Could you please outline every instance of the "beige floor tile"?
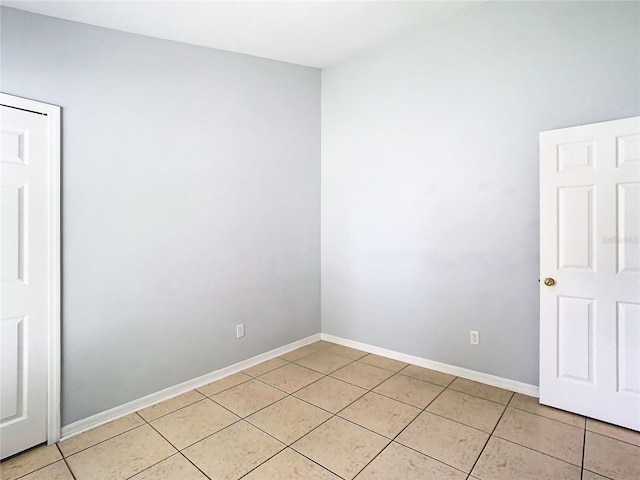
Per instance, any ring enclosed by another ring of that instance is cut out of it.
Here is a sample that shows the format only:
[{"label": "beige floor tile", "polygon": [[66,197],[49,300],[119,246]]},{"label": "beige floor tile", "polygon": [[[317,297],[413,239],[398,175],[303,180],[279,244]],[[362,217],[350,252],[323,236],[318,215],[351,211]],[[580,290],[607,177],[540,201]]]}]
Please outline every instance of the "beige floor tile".
[{"label": "beige floor tile", "polygon": [[611,424],[592,419],[587,419],[586,425],[586,429],[590,431],[635,445],[640,447],[640,432],[638,432]]},{"label": "beige floor tile", "polygon": [[609,480],[608,478],[589,471],[588,470],[583,470],[582,479],[583,480]]},{"label": "beige floor tile", "polygon": [[331,349],[325,349],[296,361],[297,364],[325,374],[329,374],[354,361],[349,358],[335,354],[330,352]]},{"label": "beige floor tile", "polygon": [[264,374],[283,366],[290,363],[280,358],[276,357],[258,364],[243,371],[244,373],[253,377],[257,377]]},{"label": "beige floor tile", "polygon": [[333,347],[337,346],[337,344],[332,342],[321,340],[311,344],[316,350],[317,351],[331,347]]},{"label": "beige floor tile", "polygon": [[56,445],[38,447],[4,461],[0,465],[0,476],[1,480],[13,480],[58,461],[63,458]]},{"label": "beige floor tile", "polygon": [[331,376],[366,389],[371,389],[383,382],[394,374],[392,371],[387,370],[361,362],[354,362],[332,373]]},{"label": "beige floor tile", "polygon": [[323,377],[323,374],[292,363],[286,365],[261,376],[260,380],[268,384],[288,393],[292,393]]},{"label": "beige floor tile", "polygon": [[240,416],[245,417],[283,398],[286,394],[258,380],[252,380],[215,395],[211,399]]},{"label": "beige floor tile", "polygon": [[473,476],[481,480],[552,480],[580,480],[581,476],[580,468],[549,456],[493,436],[489,441],[473,471]]},{"label": "beige floor tile", "polygon": [[384,395],[419,408],[424,408],[436,398],[444,389],[444,387],[422,381],[412,377],[396,374],[374,389],[374,391]]},{"label": "beige floor tile", "polygon": [[325,377],[296,392],[295,396],[326,410],[336,413],[366,393],[366,390],[342,381],[329,377]]},{"label": "beige floor tile", "polygon": [[158,418],[192,404],[198,402],[206,397],[196,390],[192,390],[183,394],[144,409],[137,412],[142,418],[148,422],[150,422]]},{"label": "beige floor tile", "polygon": [[339,416],[387,437],[392,439],[415,418],[420,413],[420,409],[375,393],[369,392],[342,411]]},{"label": "beige floor tile", "polygon": [[586,431],[586,437],[584,459],[584,468],[615,480],[627,480],[640,478],[640,447],[589,431]]},{"label": "beige floor tile", "polygon": [[288,445],[292,443],[328,419],[332,415],[327,412],[294,397],[289,396],[258,412],[248,417],[247,421],[275,437],[279,440]]},{"label": "beige floor tile", "polygon": [[186,458],[180,454],[176,454],[140,473],[132,477],[131,480],[208,480],[206,476],[201,472],[190,462]]},{"label": "beige floor tile", "polygon": [[231,375],[198,388],[196,390],[207,396],[212,396],[223,391],[248,381],[252,379],[252,377],[244,373],[241,372]]},{"label": "beige floor tile", "polygon": [[179,450],[181,450],[194,443],[226,427],[239,420],[240,418],[206,397],[205,399],[169,414],[150,423],[153,427]]},{"label": "beige floor tile", "polygon": [[488,438],[488,434],[427,412],[423,412],[420,416],[409,425],[398,437],[396,441],[460,470],[469,473]]},{"label": "beige floor tile", "polygon": [[57,462],[38,470],[20,478],[20,480],[74,480],[72,475],[65,462],[61,460]]},{"label": "beige floor tile", "polygon": [[397,372],[406,367],[408,364],[400,361],[377,355],[373,354],[369,354],[359,360],[364,363],[395,372]]},{"label": "beige floor tile", "polygon": [[300,359],[322,350],[326,349],[326,347],[320,347],[315,344],[310,344],[287,353],[279,356],[280,358],[290,362],[296,361]]},{"label": "beige floor tile", "polygon": [[571,425],[580,428],[584,428],[585,424],[585,418],[579,415],[565,411],[553,408],[540,404],[538,398],[533,397],[517,393],[515,393],[508,406],[539,415]]},{"label": "beige floor tile", "polygon": [[144,424],[145,422],[135,413],[134,413],[79,434],[59,443],[60,450],[65,457],[69,456],[94,445]]},{"label": "beige floor tile", "polygon": [[421,367],[413,365],[409,365],[404,369],[400,371],[401,374],[434,384],[446,387],[453,382],[456,377],[452,375]]},{"label": "beige floor tile", "polygon": [[508,404],[513,394],[513,392],[496,387],[457,377],[449,386],[450,389],[465,393],[506,405]]},{"label": "beige floor tile", "polygon": [[359,359],[367,355],[367,352],[344,346],[340,345],[335,345],[328,349],[327,348],[327,352],[349,358],[353,360]]},{"label": "beige floor tile", "polygon": [[185,449],[183,454],[208,476],[213,479],[220,480],[235,480],[244,475],[283,449],[286,446],[243,420]]},{"label": "beige floor tile", "polygon": [[423,480],[427,479],[442,480],[466,480],[467,475],[462,472],[408,448],[393,442],[357,476],[357,480]]},{"label": "beige floor tile", "polygon": [[292,445],[293,449],[322,465],[343,478],[350,480],[390,442],[383,437],[351,423],[338,417],[333,417],[322,425],[305,436]]},{"label": "beige floor tile", "polygon": [[582,456],[584,436],[584,430],[570,425],[527,412],[509,407],[506,411],[495,430],[494,435],[501,438],[555,457],[578,466],[582,465]]},{"label": "beige floor tile", "polygon": [[505,409],[505,406],[497,403],[486,400],[463,393],[447,389],[428,406],[427,411],[484,431],[488,433],[492,432]]},{"label": "beige floor tile", "polygon": [[332,473],[294,451],[288,447],[241,479],[244,480],[340,480],[340,478]]},{"label": "beige floor tile", "polygon": [[175,449],[150,426],[146,424],[66,458],[68,463],[74,475],[77,480],[123,480],[132,476],[176,453]]}]

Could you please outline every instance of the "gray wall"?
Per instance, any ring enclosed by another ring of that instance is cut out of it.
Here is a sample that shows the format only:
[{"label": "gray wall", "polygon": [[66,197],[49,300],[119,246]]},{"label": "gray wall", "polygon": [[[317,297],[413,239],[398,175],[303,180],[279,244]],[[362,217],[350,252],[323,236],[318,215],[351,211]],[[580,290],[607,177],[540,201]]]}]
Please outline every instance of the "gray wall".
[{"label": "gray wall", "polygon": [[[499,2],[487,4],[428,30],[322,71],[322,332],[532,384],[538,384],[538,292],[539,286],[538,133],[544,130],[640,115],[640,44],[638,3],[546,2]],[[468,345],[471,329],[480,331],[481,346]]]},{"label": "gray wall", "polygon": [[[242,360],[320,331],[319,268],[320,70],[118,32],[2,8],[2,92],[63,106],[63,425]],[[235,324],[246,323],[246,338],[235,340]]]}]

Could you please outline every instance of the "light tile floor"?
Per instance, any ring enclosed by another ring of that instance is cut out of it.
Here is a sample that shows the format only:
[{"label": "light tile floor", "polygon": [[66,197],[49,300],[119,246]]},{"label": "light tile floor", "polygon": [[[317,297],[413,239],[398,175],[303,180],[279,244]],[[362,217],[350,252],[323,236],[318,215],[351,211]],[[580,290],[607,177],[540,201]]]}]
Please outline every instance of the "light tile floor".
[{"label": "light tile floor", "polygon": [[537,399],[326,342],[317,342],[69,439],[56,445],[39,447],[0,463],[1,480],[127,480],[233,480],[306,479],[409,480],[487,480],[544,479],[565,480],[640,479],[640,433],[540,405]]}]

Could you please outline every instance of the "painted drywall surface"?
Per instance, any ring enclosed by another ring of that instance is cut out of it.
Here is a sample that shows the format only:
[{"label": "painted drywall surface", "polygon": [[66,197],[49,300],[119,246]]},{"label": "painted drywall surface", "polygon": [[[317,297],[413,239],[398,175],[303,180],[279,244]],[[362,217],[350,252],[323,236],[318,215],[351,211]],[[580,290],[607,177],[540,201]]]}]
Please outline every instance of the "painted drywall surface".
[{"label": "painted drywall surface", "polygon": [[[545,130],[638,115],[640,111],[640,44],[638,3],[548,2],[492,2],[457,18],[322,72],[322,332],[531,384],[538,385],[538,290],[539,286],[538,133]],[[469,330],[480,331],[480,346],[469,345]]]},{"label": "painted drywall surface", "polygon": [[[319,268],[320,71],[314,69],[122,33],[2,8],[2,92],[63,106],[63,425],[223,367],[320,331]],[[235,339],[236,323],[246,324],[246,337]]]}]

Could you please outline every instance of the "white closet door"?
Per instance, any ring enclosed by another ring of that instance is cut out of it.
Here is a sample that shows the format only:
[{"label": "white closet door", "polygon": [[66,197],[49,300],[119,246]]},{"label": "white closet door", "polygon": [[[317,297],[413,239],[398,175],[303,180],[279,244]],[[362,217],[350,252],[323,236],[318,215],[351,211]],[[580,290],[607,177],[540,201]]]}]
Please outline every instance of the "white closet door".
[{"label": "white closet door", "polygon": [[2,105],[0,114],[1,126],[1,148],[0,169],[1,191],[0,210],[1,214],[0,249],[1,288],[0,305],[0,380],[0,446],[2,458],[47,441],[48,374],[50,295],[50,240],[49,236],[50,206],[49,138],[47,116]]}]

